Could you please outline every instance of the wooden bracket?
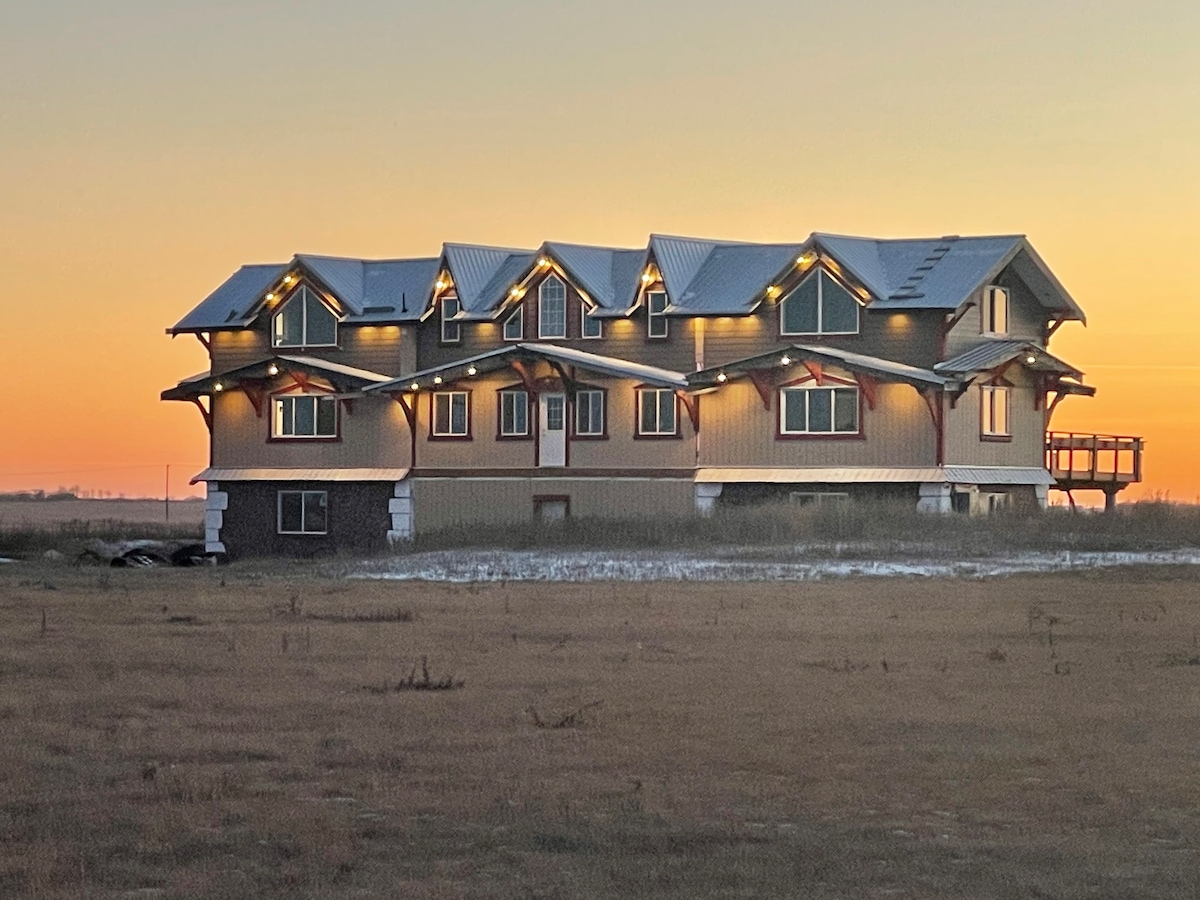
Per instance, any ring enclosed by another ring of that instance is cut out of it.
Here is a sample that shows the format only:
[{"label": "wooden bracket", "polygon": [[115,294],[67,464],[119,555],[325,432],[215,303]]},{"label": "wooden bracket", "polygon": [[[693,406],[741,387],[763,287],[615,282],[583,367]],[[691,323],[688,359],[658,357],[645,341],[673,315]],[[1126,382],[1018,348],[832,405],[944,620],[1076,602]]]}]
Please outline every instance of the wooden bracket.
[{"label": "wooden bracket", "polygon": [[855,373],[855,380],[861,392],[866,400],[870,410],[874,410],[876,405],[877,389],[879,384],[878,380],[868,375],[861,373]]},{"label": "wooden bracket", "polygon": [[772,399],[775,389],[775,377],[773,371],[761,369],[752,369],[747,371],[747,375],[758,392],[765,409],[770,411],[772,407]]},{"label": "wooden bracket", "polygon": [[257,418],[262,419],[265,393],[262,382],[251,382],[243,381],[239,386],[245,394],[254,408]]},{"label": "wooden bracket", "polygon": [[819,362],[807,360],[803,360],[802,364],[808,371],[816,382],[818,386],[824,386],[825,382],[824,370],[822,366]]},{"label": "wooden bracket", "polygon": [[533,377],[533,373],[524,361],[516,359],[510,361],[510,366],[518,375],[527,391],[532,394],[537,392]]},{"label": "wooden bracket", "polygon": [[968,311],[976,306],[976,302],[972,300],[966,303],[959,311],[943,321],[938,337],[939,338],[938,359],[944,357],[946,341],[951,330],[964,318]]},{"label": "wooden bracket", "polygon": [[211,339],[205,337],[203,333],[197,332],[196,331],[195,336],[202,345],[206,351],[211,353]]},{"label": "wooden bracket", "polygon": [[688,413],[694,432],[698,433],[700,429],[700,398],[681,390],[677,390],[676,395],[684,406]]},{"label": "wooden bracket", "polygon": [[944,459],[944,410],[941,392],[935,389],[927,389],[920,392],[926,403],[936,432],[936,464],[942,466]]},{"label": "wooden bracket", "polygon": [[198,397],[189,398],[201,412],[205,425],[209,432],[212,433],[212,415],[210,409],[206,408]]},{"label": "wooden bracket", "polygon": [[409,395],[399,392],[391,392],[391,396],[400,406],[411,430],[415,431],[416,421],[415,395],[413,395],[413,403],[409,402]]},{"label": "wooden bracket", "polygon": [[354,408],[354,398],[346,397],[342,397],[341,402],[343,407],[348,414],[353,414]]},{"label": "wooden bracket", "polygon": [[1049,340],[1055,333],[1068,319],[1062,318],[1058,318],[1053,321],[1048,328],[1046,336],[1047,343]]}]

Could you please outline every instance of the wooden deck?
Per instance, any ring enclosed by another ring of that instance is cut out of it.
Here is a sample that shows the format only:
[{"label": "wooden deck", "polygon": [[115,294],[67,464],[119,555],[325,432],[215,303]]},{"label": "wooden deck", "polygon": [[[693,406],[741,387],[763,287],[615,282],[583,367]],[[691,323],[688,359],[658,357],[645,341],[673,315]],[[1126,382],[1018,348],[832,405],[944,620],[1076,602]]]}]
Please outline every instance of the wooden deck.
[{"label": "wooden deck", "polygon": [[1066,432],[1048,432],[1046,442],[1046,466],[1054,479],[1056,488],[1069,492],[1073,490],[1102,490],[1106,495],[1106,507],[1111,507],[1118,492],[1128,486],[1142,481],[1142,455],[1144,443],[1142,437]]}]

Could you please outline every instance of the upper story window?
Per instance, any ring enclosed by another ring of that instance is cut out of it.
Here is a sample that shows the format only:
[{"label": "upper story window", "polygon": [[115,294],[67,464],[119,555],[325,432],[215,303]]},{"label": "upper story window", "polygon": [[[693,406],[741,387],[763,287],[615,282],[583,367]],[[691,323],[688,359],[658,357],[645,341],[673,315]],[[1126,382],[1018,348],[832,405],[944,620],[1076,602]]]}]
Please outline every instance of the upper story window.
[{"label": "upper story window", "polygon": [[638,390],[638,436],[674,436],[678,434],[677,400],[674,390],[667,388],[644,388]]},{"label": "upper story window", "polygon": [[988,286],[984,291],[982,309],[981,331],[985,334],[1008,335],[1009,292],[1006,288],[995,286]]},{"label": "upper story window", "polygon": [[578,390],[575,395],[575,435],[583,437],[599,437],[605,435],[605,392],[601,390]]},{"label": "upper story window", "polygon": [[555,276],[551,275],[544,280],[539,287],[539,338],[563,338],[567,337],[566,314],[566,291],[564,283]]},{"label": "upper story window", "polygon": [[431,435],[436,437],[470,438],[469,392],[464,391],[446,391],[432,393]]},{"label": "upper story window", "polygon": [[272,436],[278,438],[328,438],[337,436],[337,399],[323,395],[295,395],[275,397],[272,401]]},{"label": "upper story window", "polygon": [[647,335],[651,338],[667,338],[669,333],[669,324],[665,312],[667,304],[667,294],[663,291],[650,291],[646,293],[647,316]]},{"label": "upper story window", "polygon": [[986,385],[981,387],[981,434],[985,437],[1007,437],[1011,435],[1009,423],[1009,410],[1010,392],[1008,387],[996,385]]},{"label": "upper story window", "polygon": [[523,339],[523,304],[517,304],[510,315],[504,320],[503,329],[503,338],[507,341],[519,341]]},{"label": "upper story window", "polygon": [[273,347],[337,346],[337,318],[316,293],[303,284],[284,304],[276,313],[273,320]]},{"label": "upper story window", "polygon": [[598,339],[603,337],[603,321],[590,315],[587,303],[581,300],[581,334],[583,339]]},{"label": "upper story window", "polygon": [[859,432],[859,391],[857,387],[836,387],[806,386],[780,389],[780,435],[855,434]]},{"label": "upper story window", "polygon": [[440,302],[441,327],[440,338],[442,343],[458,343],[461,339],[461,322],[453,321],[453,317],[457,315],[461,309],[460,301],[455,297],[443,297]]},{"label": "upper story window", "polygon": [[855,334],[859,333],[859,305],[851,293],[823,270],[819,269],[809,276],[780,302],[780,332],[784,335]]},{"label": "upper story window", "polygon": [[529,436],[529,394],[523,390],[503,390],[498,392],[499,400],[499,424],[498,433],[500,437],[522,437]]}]

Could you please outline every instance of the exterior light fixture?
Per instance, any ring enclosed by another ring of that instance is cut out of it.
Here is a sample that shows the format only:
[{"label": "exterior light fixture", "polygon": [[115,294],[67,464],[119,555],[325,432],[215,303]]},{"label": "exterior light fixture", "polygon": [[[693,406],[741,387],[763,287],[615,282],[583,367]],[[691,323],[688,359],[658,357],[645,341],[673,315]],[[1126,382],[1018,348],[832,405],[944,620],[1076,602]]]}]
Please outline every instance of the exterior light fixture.
[{"label": "exterior light fixture", "polygon": [[438,376],[435,376],[433,380],[435,384],[441,384],[443,380],[441,376],[437,375]]},{"label": "exterior light fixture", "polygon": [[646,284],[651,283],[653,279],[652,275],[648,272],[644,272],[641,277],[641,281]]},{"label": "exterior light fixture", "polygon": [[551,261],[545,257],[541,257],[538,261],[538,266],[542,268],[550,267]]},{"label": "exterior light fixture", "polygon": [[765,294],[768,298],[773,299],[779,296],[780,292],[781,292],[779,286],[775,285],[771,285],[767,287]]},{"label": "exterior light fixture", "polygon": [[1032,355],[1028,355],[1026,358],[1026,362],[1028,365],[1032,365],[1036,363],[1036,357]]},{"label": "exterior light fixture", "polygon": [[267,302],[273,301],[275,298],[275,294],[270,292],[266,294],[265,298]]},{"label": "exterior light fixture", "polygon": [[273,376],[278,374],[278,367],[273,363],[268,366],[267,371],[268,374]]},{"label": "exterior light fixture", "polygon": [[289,285],[296,279],[290,274],[284,276],[283,281],[284,285]]},{"label": "exterior light fixture", "polygon": [[418,391],[419,389],[419,385],[417,382],[413,382],[410,386],[410,390],[414,391]]},{"label": "exterior light fixture", "polygon": [[727,379],[727,375],[723,372],[719,372],[716,379],[719,383],[724,383]]},{"label": "exterior light fixture", "polygon": [[511,288],[509,293],[510,297],[515,297],[519,296],[521,292],[519,286],[515,285]]},{"label": "exterior light fixture", "polygon": [[438,279],[435,284],[436,290],[442,290],[447,286],[445,281],[441,279]]},{"label": "exterior light fixture", "polygon": [[810,264],[813,260],[811,255],[807,253],[800,255],[797,259],[797,264],[801,266],[806,266]]},{"label": "exterior light fixture", "polygon": [[224,390],[224,386],[222,382],[219,381],[214,384],[213,388],[215,392],[220,392]]},{"label": "exterior light fixture", "polygon": [[470,376],[475,376],[477,373],[477,369],[474,365],[470,365],[467,370],[467,374]]},{"label": "exterior light fixture", "polygon": [[783,366],[787,366],[791,364],[792,360],[788,355],[784,355],[779,362]]}]

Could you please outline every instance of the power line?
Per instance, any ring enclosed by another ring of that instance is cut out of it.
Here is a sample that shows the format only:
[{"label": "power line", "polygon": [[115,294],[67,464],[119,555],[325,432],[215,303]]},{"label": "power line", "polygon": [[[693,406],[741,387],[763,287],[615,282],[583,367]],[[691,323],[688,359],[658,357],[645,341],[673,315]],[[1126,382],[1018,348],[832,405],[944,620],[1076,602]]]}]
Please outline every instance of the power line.
[{"label": "power line", "polygon": [[146,464],[123,466],[82,466],[68,469],[29,471],[19,470],[0,470],[0,478],[57,475],[68,475],[86,472],[98,472],[127,471],[149,469],[163,469],[166,465],[185,467],[193,466],[202,468],[204,463],[173,463]]}]

